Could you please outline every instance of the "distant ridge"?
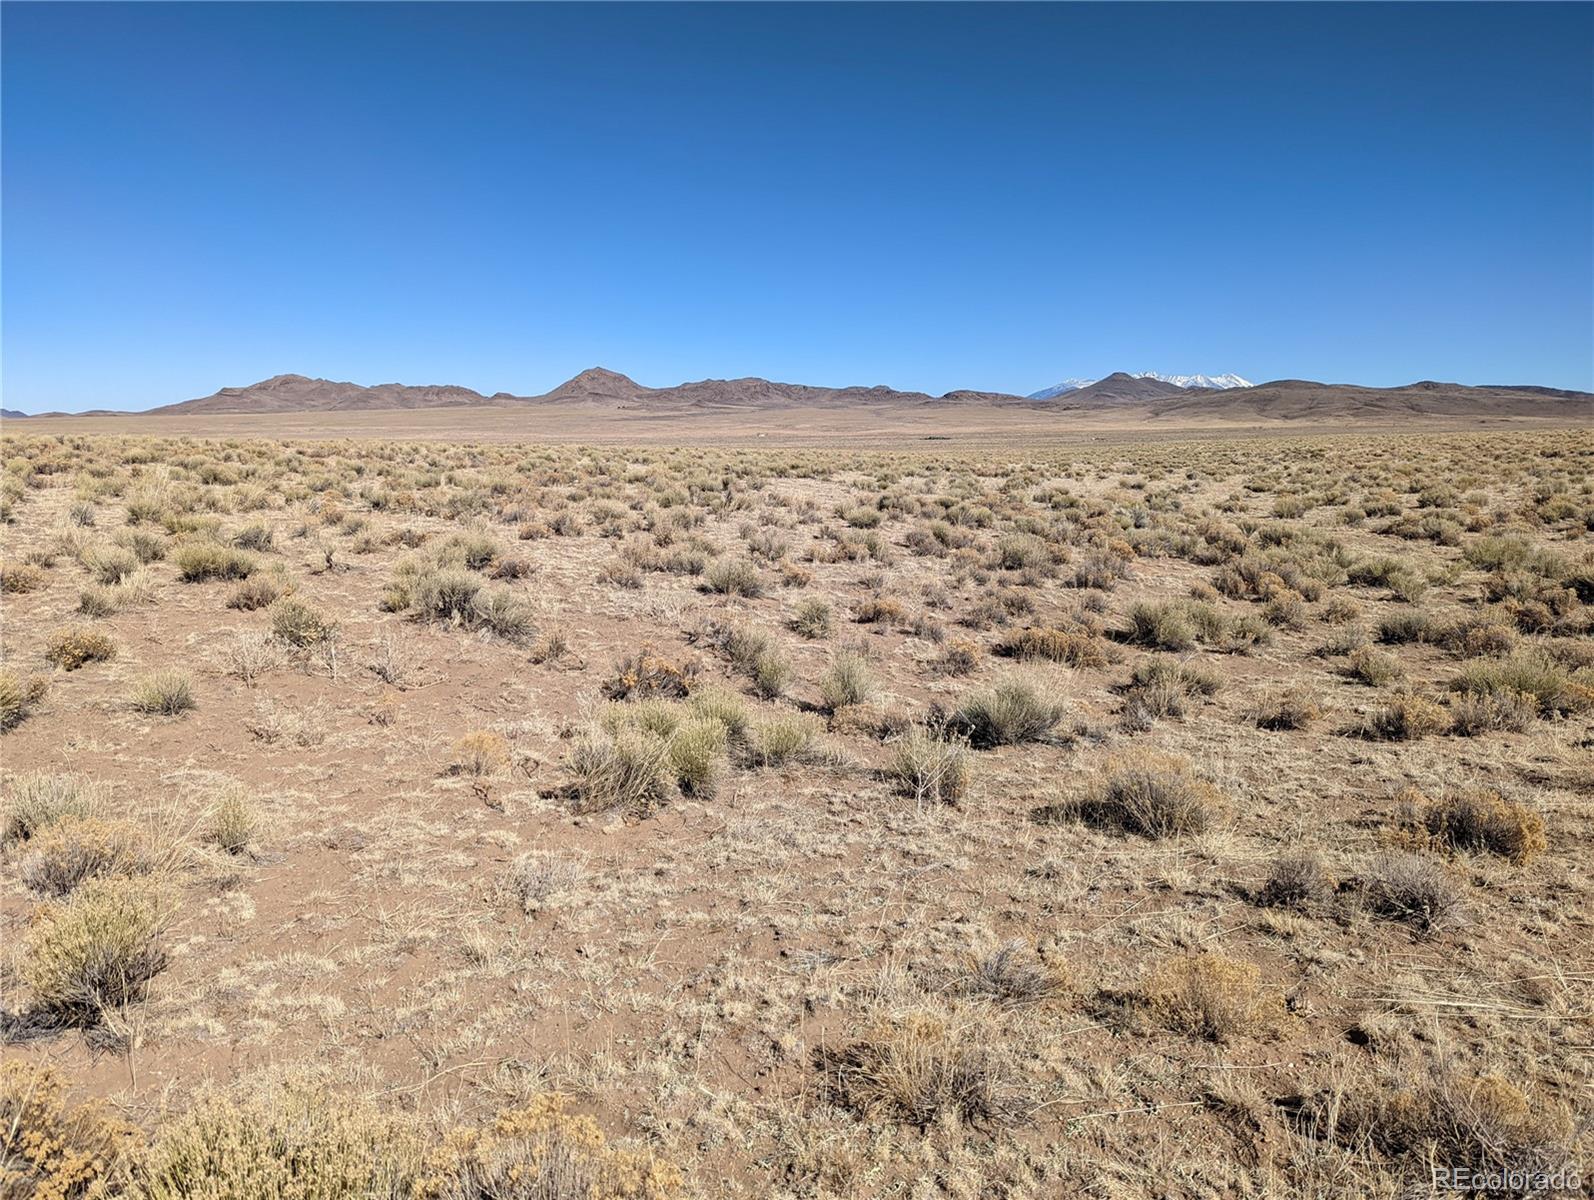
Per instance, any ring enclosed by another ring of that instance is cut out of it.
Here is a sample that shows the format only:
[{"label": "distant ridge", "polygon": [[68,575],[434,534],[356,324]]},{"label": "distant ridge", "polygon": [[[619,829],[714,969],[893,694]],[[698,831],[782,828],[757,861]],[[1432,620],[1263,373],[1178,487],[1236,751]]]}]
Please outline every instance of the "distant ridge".
[{"label": "distant ridge", "polygon": [[569,406],[667,415],[752,410],[817,410],[858,408],[1019,407],[1065,414],[1111,410],[1151,422],[1200,421],[1313,421],[1323,423],[1397,420],[1413,416],[1594,418],[1594,394],[1530,386],[1477,386],[1427,381],[1390,389],[1289,379],[1226,389],[1192,388],[1156,375],[1118,372],[1045,398],[966,390],[935,396],[877,386],[826,387],[777,382],[755,377],[701,380],[652,389],[618,372],[594,366],[542,395],[526,397],[500,391],[490,396],[455,385],[412,386],[395,383],[368,386],[288,374],[151,410],[152,415],[373,411],[444,408]]},{"label": "distant ridge", "polygon": [[245,387],[224,387],[214,394],[149,410],[153,413],[179,414],[416,409],[459,406],[482,406],[490,401],[475,390],[453,385],[413,386],[392,383],[368,387],[352,383],[317,379],[284,373]]}]

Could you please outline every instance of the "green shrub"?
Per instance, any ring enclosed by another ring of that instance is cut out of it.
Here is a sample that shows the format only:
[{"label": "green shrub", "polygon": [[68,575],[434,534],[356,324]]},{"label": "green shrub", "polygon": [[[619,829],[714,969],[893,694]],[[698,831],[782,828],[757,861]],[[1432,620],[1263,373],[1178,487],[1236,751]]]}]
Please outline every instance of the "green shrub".
[{"label": "green shrub", "polygon": [[176,716],[193,709],[196,705],[191,682],[187,674],[176,670],[162,670],[145,677],[136,684],[130,696],[130,704],[135,711],[151,715]]},{"label": "green shrub", "polygon": [[269,612],[272,636],[287,645],[302,649],[325,642],[335,636],[337,625],[304,602],[288,596],[271,605]]},{"label": "green shrub", "polygon": [[[207,1088],[187,1114],[161,1125],[151,1145],[134,1160],[126,1200],[265,1200],[405,1200],[419,1196],[424,1144],[412,1126],[382,1114],[358,1098],[334,1095],[303,1084],[292,1084],[238,1098]],[[504,1197],[537,1195],[527,1191],[495,1193]]]},{"label": "green shrub", "polygon": [[792,629],[805,638],[816,639],[829,636],[832,630],[833,620],[831,605],[817,598],[809,598],[799,604],[792,622]]},{"label": "green shrub", "polygon": [[829,668],[819,681],[820,695],[825,706],[831,713],[845,707],[863,703],[873,694],[875,687],[873,672],[865,656],[855,651],[841,650],[836,653]]},{"label": "green shrub", "polygon": [[802,758],[810,751],[818,736],[817,724],[810,718],[799,714],[783,714],[756,722],[748,730],[746,748],[748,758],[755,766],[778,767]]},{"label": "green shrub", "polygon": [[249,577],[256,569],[255,560],[245,552],[210,541],[189,541],[181,544],[172,555],[172,561],[176,565],[179,579],[185,582],[200,582],[218,579],[237,580]]},{"label": "green shrub", "polygon": [[703,577],[707,590],[716,593],[755,598],[763,593],[763,585],[758,570],[751,562],[744,560],[719,560],[708,568]]},{"label": "green shrub", "polygon": [[582,813],[621,809],[636,815],[646,815],[669,801],[676,791],[669,739],[645,730],[621,727],[612,732],[594,729],[580,736],[567,757],[567,765],[574,778],[575,809]]},{"label": "green shrub", "polygon": [[949,724],[951,731],[966,737],[974,748],[987,749],[1039,740],[1051,732],[1065,714],[1067,705],[1044,698],[1036,682],[1018,677],[1008,677],[990,688],[967,697],[951,717]]},{"label": "green shrub", "polygon": [[1533,696],[1540,716],[1567,715],[1585,712],[1594,707],[1594,688],[1543,652],[1528,649],[1503,660],[1470,662],[1451,683],[1452,690],[1471,695],[1494,695],[1509,693]]}]

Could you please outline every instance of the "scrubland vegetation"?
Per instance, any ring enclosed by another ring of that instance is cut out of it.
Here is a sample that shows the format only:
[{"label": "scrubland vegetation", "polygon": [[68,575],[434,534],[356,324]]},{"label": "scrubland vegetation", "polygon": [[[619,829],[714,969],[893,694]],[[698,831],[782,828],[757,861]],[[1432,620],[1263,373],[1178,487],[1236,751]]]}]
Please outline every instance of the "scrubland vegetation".
[{"label": "scrubland vegetation", "polygon": [[1566,432],[855,452],[8,436],[0,477],[1,977],[0,1196],[569,1198],[628,1197],[1397,1197],[1426,1194],[1431,1166],[1590,1169],[1594,736],[1594,437]]}]

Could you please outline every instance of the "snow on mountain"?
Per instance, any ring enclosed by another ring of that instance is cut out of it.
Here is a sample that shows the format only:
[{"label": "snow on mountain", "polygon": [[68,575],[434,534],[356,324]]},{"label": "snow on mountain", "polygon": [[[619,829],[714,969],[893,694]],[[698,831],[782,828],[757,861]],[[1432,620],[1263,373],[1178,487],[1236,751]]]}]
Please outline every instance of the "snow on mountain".
[{"label": "snow on mountain", "polygon": [[[1254,387],[1251,382],[1233,373],[1214,375],[1197,374],[1187,375],[1171,375],[1154,372],[1129,373],[1135,378],[1147,378],[1169,383],[1182,388],[1221,389]],[[1030,394],[1027,398],[1039,400],[1050,399],[1095,384],[1097,379],[1066,379],[1055,385]]]},{"label": "snow on mountain", "polygon": [[1031,394],[1028,398],[1035,399],[1047,399],[1088,386],[1097,381],[1088,379],[1067,379],[1056,385]]},{"label": "snow on mountain", "polygon": [[1168,375],[1155,372],[1132,373],[1138,378],[1149,378],[1173,384],[1183,388],[1225,389],[1234,388],[1248,388],[1254,386],[1251,382],[1233,373],[1229,373],[1212,376],[1202,374],[1184,375]]}]

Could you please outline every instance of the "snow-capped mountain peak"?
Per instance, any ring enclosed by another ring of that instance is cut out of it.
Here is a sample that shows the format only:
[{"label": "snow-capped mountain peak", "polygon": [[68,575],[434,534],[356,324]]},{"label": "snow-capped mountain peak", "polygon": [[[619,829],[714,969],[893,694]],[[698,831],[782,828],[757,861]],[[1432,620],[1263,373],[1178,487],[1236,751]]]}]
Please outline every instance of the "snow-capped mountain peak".
[{"label": "snow-capped mountain peak", "polygon": [[1032,394],[1027,398],[1038,399],[1047,399],[1088,386],[1097,381],[1090,379],[1067,379],[1053,386]]},{"label": "snow-capped mountain peak", "polygon": [[1139,372],[1133,373],[1136,378],[1150,378],[1185,388],[1224,389],[1235,388],[1246,388],[1254,386],[1251,382],[1233,373],[1228,373],[1211,376],[1203,374],[1181,375],[1171,375],[1154,372]]},{"label": "snow-capped mountain peak", "polygon": [[[1254,386],[1251,382],[1233,373],[1213,375],[1198,374],[1182,375],[1163,374],[1155,372],[1134,372],[1131,377],[1153,379],[1183,388],[1215,389],[1246,388]],[[1099,381],[1094,379],[1068,379],[1029,395],[1029,399],[1046,400],[1087,387]]]}]

